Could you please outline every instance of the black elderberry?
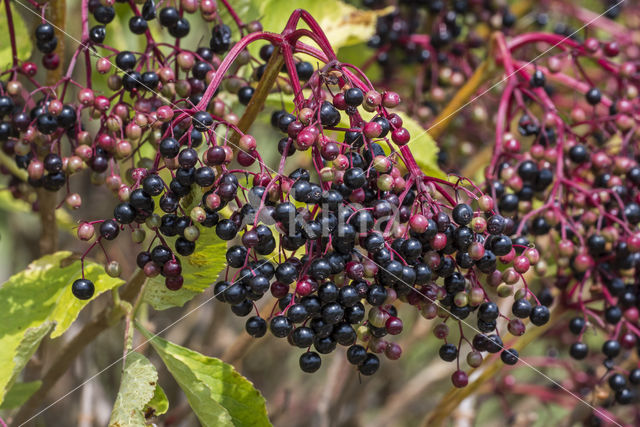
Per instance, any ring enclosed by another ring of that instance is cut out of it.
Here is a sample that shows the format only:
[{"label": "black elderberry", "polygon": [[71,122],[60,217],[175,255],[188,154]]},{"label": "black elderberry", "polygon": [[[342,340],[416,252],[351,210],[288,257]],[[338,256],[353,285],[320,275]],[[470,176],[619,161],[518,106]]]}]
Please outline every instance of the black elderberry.
[{"label": "black elderberry", "polygon": [[50,41],[55,35],[54,26],[48,23],[42,23],[37,26],[35,32],[35,36],[37,41],[44,42]]},{"label": "black elderberry", "polygon": [[107,24],[111,22],[115,17],[115,9],[112,7],[100,5],[93,12],[94,17],[99,23],[103,24]]},{"label": "black elderberry", "polygon": [[569,329],[574,335],[578,335],[581,334],[585,326],[585,321],[583,317],[575,317],[570,320],[569,325]]},{"label": "black elderberry", "polygon": [[373,375],[378,369],[380,365],[379,359],[376,355],[371,353],[367,353],[365,360],[358,366],[358,369],[361,374],[366,376]]},{"label": "black elderberry", "polygon": [[362,346],[357,344],[350,346],[347,350],[347,359],[351,364],[355,365],[359,365],[363,363],[366,359],[367,355],[366,349]]},{"label": "black elderberry", "polygon": [[169,33],[174,37],[178,39],[184,37],[188,35],[190,31],[190,25],[188,20],[184,18],[180,18],[174,25],[169,27]]},{"label": "black elderberry", "polygon": [[226,52],[229,48],[231,44],[231,39],[232,35],[231,30],[227,25],[223,24],[219,24],[214,26],[212,30],[212,36],[210,40],[210,47],[213,52],[217,54],[221,54]]},{"label": "black elderberry", "polygon": [[90,40],[94,43],[100,44],[101,43],[105,40],[106,36],[106,30],[104,26],[102,25],[96,25],[90,29],[89,36]]},{"label": "black elderberry", "polygon": [[459,225],[463,226],[469,224],[473,218],[473,209],[468,205],[464,203],[459,203],[461,204],[456,205],[452,211],[452,217],[453,221]]},{"label": "black elderberry", "polygon": [[110,219],[103,222],[100,226],[100,236],[107,240],[111,240],[115,239],[118,235],[120,230],[118,225],[115,220]]},{"label": "black elderberry", "polygon": [[443,360],[449,362],[456,360],[458,354],[458,350],[455,345],[451,344],[445,344],[440,347],[439,352],[439,357]]},{"label": "black elderberry", "polygon": [[134,16],[130,18],[128,25],[131,32],[138,35],[145,33],[148,28],[147,20],[146,20],[141,16]]},{"label": "black elderberry", "polygon": [[608,340],[603,343],[602,350],[603,354],[609,358],[614,358],[618,356],[621,350],[621,347],[619,342],[615,340]]},{"label": "black elderberry", "polygon": [[306,348],[310,347],[313,343],[314,337],[315,335],[312,329],[308,327],[301,326],[293,330],[292,335],[291,333],[291,338],[294,344],[295,345],[300,348]]},{"label": "black elderberry", "polygon": [[75,297],[81,300],[87,300],[91,298],[94,294],[95,290],[94,284],[91,280],[85,279],[78,279],[73,282],[72,287],[72,292]]},{"label": "black elderberry", "polygon": [[309,351],[302,354],[299,359],[299,365],[302,371],[307,373],[311,373],[316,372],[320,368],[321,364],[321,358],[319,354],[313,351]]},{"label": "black elderberry", "polygon": [[608,378],[608,383],[612,390],[617,391],[619,391],[626,387],[627,383],[627,382],[623,375],[619,374],[620,373],[616,373],[612,375]]},{"label": "black elderberry", "polygon": [[508,365],[514,365],[517,363],[519,356],[517,350],[513,349],[506,349],[502,351],[500,355],[502,362]]},{"label": "black elderberry", "polygon": [[[246,320],[245,329],[248,334],[256,338],[263,337],[266,333],[267,329],[267,325],[266,321],[262,318],[258,316],[253,316]],[[219,283],[225,283],[224,281]]]},{"label": "black elderberry", "polygon": [[135,220],[136,216],[136,212],[134,207],[130,203],[124,202],[116,206],[114,210],[114,218],[121,224],[130,224]]},{"label": "black elderberry", "polygon": [[178,21],[180,19],[180,15],[177,9],[173,7],[166,7],[161,9],[159,15],[159,20],[160,24],[166,27],[171,27],[175,25]]},{"label": "black elderberry", "polygon": [[591,88],[586,94],[585,96],[588,103],[593,106],[597,105],[601,100],[602,96],[600,90],[596,88]]},{"label": "black elderberry", "polygon": [[577,360],[581,360],[585,358],[587,356],[588,352],[588,348],[586,344],[582,342],[577,342],[571,345],[569,353],[570,353],[571,357]]},{"label": "black elderberry", "polygon": [[537,326],[541,326],[547,323],[550,318],[550,314],[549,310],[546,306],[542,305],[536,305],[532,310],[530,316],[531,323]]},{"label": "black elderberry", "polygon": [[299,79],[303,81],[306,81],[310,79],[313,74],[314,71],[313,66],[311,63],[305,61],[301,61],[301,62],[296,63],[295,67],[296,69],[296,73]]}]

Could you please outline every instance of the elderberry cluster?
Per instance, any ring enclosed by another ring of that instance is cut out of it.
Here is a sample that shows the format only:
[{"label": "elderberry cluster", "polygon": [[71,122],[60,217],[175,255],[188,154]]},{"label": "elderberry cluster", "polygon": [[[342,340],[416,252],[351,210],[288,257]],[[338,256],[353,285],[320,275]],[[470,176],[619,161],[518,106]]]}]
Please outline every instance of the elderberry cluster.
[{"label": "elderberry cluster", "polygon": [[[510,235],[516,241],[535,242],[545,257],[536,267],[536,272],[558,292],[560,305],[577,313],[569,322],[569,330],[574,336],[568,352],[575,360],[591,360],[594,352],[585,342],[585,334],[594,329],[602,330],[604,340],[598,352],[603,357],[607,380],[612,393],[611,403],[628,404],[637,400],[638,369],[626,371],[624,366],[630,363],[633,351],[640,354],[640,275],[640,171],[637,133],[639,104],[637,94],[640,76],[634,59],[626,58],[622,48],[616,41],[600,42],[592,38],[581,43],[571,40],[565,41],[574,51],[571,56],[560,54],[549,57],[545,66],[538,64],[512,80],[509,90],[500,102],[502,106],[511,105],[498,114],[499,128],[508,121],[517,121],[517,129],[497,135],[493,161],[487,172],[488,182],[487,191],[496,198],[498,211],[514,223]],[[576,79],[561,73],[585,58],[593,59],[611,75],[611,79],[599,74],[596,80],[585,71]],[[583,93],[571,108],[563,108],[557,100],[578,88]],[[601,377],[591,376],[587,386],[596,387],[602,381]],[[516,97],[526,95],[524,103]]]},{"label": "elderberry cluster", "polygon": [[422,117],[426,119],[438,113],[441,107],[470,76],[473,71],[479,64],[488,44],[485,32],[478,31],[478,27],[483,26],[508,32],[515,24],[516,18],[507,5],[496,6],[493,2],[476,2],[464,0],[440,1],[427,1],[405,0],[397,3],[380,0],[366,0],[363,5],[373,8],[381,8],[390,3],[396,6],[395,10],[389,14],[378,19],[376,27],[376,34],[369,40],[368,45],[376,50],[375,59],[382,69],[384,78],[383,84],[391,84],[392,80],[398,77],[398,64],[406,65],[417,64],[421,66],[415,83],[421,98],[413,100],[418,104],[412,108]]},{"label": "elderberry cluster", "polygon": [[[135,243],[145,240],[145,225],[162,243],[141,253],[137,262],[149,275],[164,274],[168,288],[177,289],[182,285],[180,262],[175,254],[186,256],[193,253],[199,234],[196,224],[211,228],[219,220],[214,210],[185,211],[179,204],[197,188],[209,188],[218,177],[212,166],[222,162],[201,160],[198,148],[215,144],[217,126],[234,126],[240,118],[217,97],[211,98],[201,111],[184,115],[202,100],[206,88],[233,42],[232,29],[220,21],[216,1],[182,1],[179,9],[170,5],[157,8],[154,0],[146,0],[141,9],[134,3],[91,0],[81,14],[89,16],[83,23],[83,42],[69,63],[66,76],[52,86],[39,86],[38,65],[32,62],[23,62],[2,73],[0,80],[0,142],[4,154],[14,159],[16,168],[2,169],[11,175],[9,187],[15,197],[27,200],[36,188],[50,192],[66,191],[66,203],[72,210],[82,205],[81,195],[72,191],[72,177],[89,169],[93,184],[107,186],[121,202],[114,210],[113,219],[83,223],[78,229],[78,238],[86,241],[96,237],[92,248],[102,240],[113,240],[125,229],[131,229]],[[150,32],[151,25],[165,30],[177,41],[190,32],[189,18],[198,12],[206,22],[214,21],[207,46],[197,46],[191,50],[154,40]],[[135,52],[102,45],[116,13],[130,14],[129,29],[134,37],[147,37],[145,52]],[[225,88],[246,104],[252,95],[251,79],[250,54],[245,50],[237,57],[235,74],[224,75]],[[44,21],[34,29],[37,49],[44,54],[42,64],[46,70],[60,69],[60,59],[56,51],[58,40],[51,23]],[[73,290],[77,298],[86,299],[93,297],[93,282],[83,277],[74,283]],[[89,68],[85,82],[73,81],[71,70],[84,55]],[[98,93],[92,89],[92,69],[107,76],[108,93]],[[240,35],[262,30],[258,21],[239,26]],[[105,268],[110,275],[120,275],[120,267],[112,261]],[[171,246],[161,236],[179,236]],[[224,147],[223,159],[232,157],[231,147]],[[94,60],[89,51],[99,58]]]}]

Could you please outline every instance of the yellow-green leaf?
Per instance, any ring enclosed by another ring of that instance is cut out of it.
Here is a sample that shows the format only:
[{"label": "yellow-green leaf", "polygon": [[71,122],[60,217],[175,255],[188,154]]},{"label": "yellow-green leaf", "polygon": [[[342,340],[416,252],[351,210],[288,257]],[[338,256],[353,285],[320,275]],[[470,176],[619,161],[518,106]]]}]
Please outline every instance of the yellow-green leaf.
[{"label": "yellow-green leaf", "polygon": [[[3,304],[3,309],[0,313],[0,394],[1,403],[6,393],[43,338],[53,329],[52,338],[58,337],[68,329],[88,301],[81,301],[74,297],[71,291],[73,281],[81,277],[81,266],[79,261],[67,262],[72,252],[62,251],[41,258],[33,262],[23,271],[9,278],[0,288],[0,300]],[[109,277],[102,266],[91,262],[85,262],[85,276],[93,281],[95,286],[95,297],[122,284],[122,280]]]},{"label": "yellow-green leaf", "polygon": [[[17,55],[20,60],[26,60],[31,56],[32,44],[28,29],[21,16],[17,11],[15,7],[12,7],[12,18],[15,34],[17,51]],[[12,65],[13,53],[11,48],[10,37],[8,30],[8,22],[4,4],[2,4],[2,9],[0,9],[0,34],[0,71],[3,71]]]},{"label": "yellow-green leaf", "polygon": [[149,410],[153,410],[153,416],[158,416],[163,414],[167,412],[169,407],[169,402],[167,397],[164,391],[159,384],[156,384],[153,397],[145,406],[145,413]]},{"label": "yellow-green leaf", "polygon": [[[164,278],[158,276],[150,280],[145,287],[144,301],[150,304],[157,310],[162,310],[173,307],[180,306],[208,288],[216,279],[220,271],[225,267],[226,259],[226,242],[213,236],[201,236],[196,245],[196,250],[190,257],[184,258],[182,264],[184,283],[183,287],[177,291],[168,290],[164,283]],[[206,233],[213,233],[211,229],[204,229]]]},{"label": "yellow-green leaf", "polygon": [[154,394],[157,386],[158,375],[156,370],[149,360],[139,353],[131,352],[127,356],[118,394],[114,406],[109,423],[109,427],[134,427],[146,425],[143,410],[148,403],[154,398]]},{"label": "yellow-green leaf", "polygon": [[446,179],[446,175],[439,167],[437,161],[437,157],[439,149],[436,143],[420,124],[413,119],[402,112],[395,112],[403,119],[403,125],[410,133],[411,137],[410,141],[407,145],[412,153],[417,163],[425,174],[434,177]]},{"label": "yellow-green leaf", "polygon": [[271,425],[267,415],[265,400],[259,391],[255,389],[251,382],[241,375],[230,365],[216,358],[208,357],[184,347],[179,346],[149,333],[138,325],[139,330],[147,338],[185,394],[194,412],[203,426],[247,426],[258,427]]},{"label": "yellow-green leaf", "polygon": [[[292,12],[297,9],[305,9],[316,19],[323,30],[335,51],[342,47],[366,41],[375,33],[375,25],[378,17],[389,13],[393,8],[377,10],[363,10],[339,0],[327,0],[321,1],[309,0],[284,1],[280,0],[251,0],[249,10],[256,10],[265,31],[282,32]],[[306,43],[310,43],[310,39],[302,39]],[[301,21],[298,27],[304,27]]]},{"label": "yellow-green leaf", "polygon": [[40,387],[42,383],[41,381],[31,381],[33,382],[14,383],[10,390],[6,393],[5,398],[0,407],[0,409],[11,409],[19,407],[27,401]]}]

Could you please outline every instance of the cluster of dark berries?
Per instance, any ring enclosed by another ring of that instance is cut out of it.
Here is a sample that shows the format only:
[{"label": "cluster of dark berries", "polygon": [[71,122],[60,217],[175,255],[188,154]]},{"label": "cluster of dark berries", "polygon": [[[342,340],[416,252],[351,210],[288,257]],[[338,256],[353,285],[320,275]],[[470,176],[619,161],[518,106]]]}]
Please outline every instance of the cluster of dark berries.
[{"label": "cluster of dark berries", "polygon": [[[240,118],[217,97],[211,97],[203,108],[195,110],[222,61],[220,55],[227,53],[232,44],[232,30],[220,21],[215,0],[183,1],[179,10],[171,5],[157,8],[154,0],[147,0],[140,11],[135,3],[91,0],[83,13],[92,15],[95,25],[91,27],[91,19],[83,23],[83,42],[68,66],[73,69],[77,59],[86,56],[86,65],[98,73],[107,75],[108,94],[92,90],[92,75],[89,71],[84,82],[72,80],[71,74],[50,86],[40,86],[36,77],[39,67],[31,62],[20,63],[3,73],[0,82],[0,142],[3,152],[15,160],[16,168],[2,169],[11,175],[9,188],[15,197],[30,200],[31,193],[40,188],[50,192],[64,190],[67,207],[75,209],[82,205],[81,195],[71,191],[71,177],[89,169],[93,184],[104,185],[116,195],[120,202],[113,210],[113,219],[83,223],[78,229],[78,238],[86,241],[95,238],[92,248],[102,240],[113,240],[124,229],[132,230],[134,241],[140,243],[145,240],[145,227],[152,232],[158,244],[139,254],[138,263],[150,277],[162,273],[169,289],[178,289],[182,284],[180,261],[176,255],[187,256],[193,253],[200,230],[195,226],[212,227],[218,222],[217,209],[193,204],[193,209],[186,207],[215,183],[235,182],[234,177],[218,175],[213,167],[229,163],[234,157],[230,146],[217,143],[216,130],[219,126],[234,127]],[[165,29],[177,40],[187,35],[190,27],[188,16],[199,12],[206,22],[214,21],[208,46],[198,46],[191,50],[155,41],[147,29],[153,24]],[[146,36],[147,42],[145,52],[134,52],[103,46],[110,23],[117,13],[132,14],[128,27],[134,35]],[[52,23],[44,22],[35,27],[36,46],[43,54],[43,64],[46,69],[58,69],[60,60],[56,52],[57,38]],[[251,96],[246,88],[254,89],[240,76],[251,75],[249,52],[243,51],[236,61],[236,70],[221,79],[226,89],[246,102]],[[84,277],[74,284],[73,291],[78,298],[87,299],[93,295],[93,283]],[[239,25],[240,34],[262,30],[258,22]],[[119,275],[120,267],[111,262],[105,267],[109,274]],[[175,242],[166,242],[163,237],[175,237]],[[90,50],[97,54],[98,60],[91,59]],[[256,157],[249,156],[250,164]]]},{"label": "cluster of dark berries", "polygon": [[507,5],[495,5],[491,2],[474,2],[462,0],[442,1],[422,1],[408,0],[397,2],[390,2],[383,0],[364,0],[364,6],[378,9],[391,4],[396,8],[389,14],[378,18],[375,35],[369,40],[369,46],[375,49],[375,60],[383,71],[383,85],[389,85],[398,75],[398,70],[414,64],[420,65],[415,83],[419,96],[412,107],[417,116],[427,120],[437,114],[441,107],[471,75],[487,51],[486,31],[477,29],[482,26],[507,32],[516,23],[516,18]]},{"label": "cluster of dark berries", "polygon": [[[591,38],[581,43],[567,39],[562,43],[574,50],[569,58],[562,54],[551,56],[545,65],[531,65],[511,79],[498,108],[496,144],[491,165],[487,171],[488,183],[487,192],[495,197],[497,211],[514,223],[509,235],[519,243],[534,242],[544,255],[535,271],[557,289],[559,305],[578,313],[568,324],[575,337],[567,353],[576,360],[593,360],[583,335],[590,329],[602,330],[604,341],[600,352],[615,401],[621,405],[636,401],[637,395],[631,386],[633,374],[625,381],[622,365],[632,357],[633,351],[640,353],[640,180],[637,134],[639,104],[637,87],[640,77],[635,60],[625,57],[617,42],[600,42]],[[580,78],[568,77],[564,72],[586,57],[598,62],[598,70],[590,70],[600,79],[592,78],[585,70]],[[574,105],[567,107],[558,101],[576,91],[583,93]],[[519,67],[523,64],[514,51],[506,66]],[[592,376],[590,386],[595,387],[602,382],[602,376]],[[547,43],[562,40],[560,36],[544,35]],[[509,133],[508,122],[517,122],[517,129]]]}]

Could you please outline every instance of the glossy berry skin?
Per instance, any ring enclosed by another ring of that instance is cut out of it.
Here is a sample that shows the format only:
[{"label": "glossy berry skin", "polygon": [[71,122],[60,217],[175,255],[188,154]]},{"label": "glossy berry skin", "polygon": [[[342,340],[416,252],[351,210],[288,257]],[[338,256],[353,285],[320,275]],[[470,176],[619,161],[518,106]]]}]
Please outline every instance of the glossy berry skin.
[{"label": "glossy berry skin", "polygon": [[344,94],[344,99],[347,105],[355,107],[359,106],[363,102],[364,98],[364,94],[360,88],[349,88]]},{"label": "glossy berry skin", "polygon": [[468,205],[463,203],[459,203],[461,204],[456,205],[452,211],[452,218],[457,224],[462,226],[466,225],[470,223],[473,217],[473,209]]},{"label": "glossy berry skin", "polygon": [[42,42],[46,42],[52,39],[55,35],[54,28],[52,24],[46,23],[42,23],[36,27],[35,34],[37,40]]},{"label": "glossy berry skin", "polygon": [[78,279],[73,282],[72,287],[72,292],[75,297],[81,300],[88,300],[93,296],[95,289],[93,282],[87,279]]},{"label": "glossy berry skin", "polygon": [[532,309],[532,305],[528,300],[524,299],[515,300],[512,306],[512,313],[517,317],[523,319],[528,317],[531,313]]},{"label": "glossy berry skin", "polygon": [[570,320],[569,325],[569,330],[575,335],[579,335],[583,330],[585,326],[585,321],[583,317],[575,317]]},{"label": "glossy berry skin", "polygon": [[570,353],[571,357],[577,360],[580,360],[585,359],[588,353],[588,348],[586,344],[581,342],[577,342],[573,344],[572,344],[570,348],[569,355]]},{"label": "glossy berry skin", "polygon": [[439,355],[441,359],[445,361],[450,362],[454,361],[457,357],[458,353],[458,351],[455,345],[451,344],[445,344],[440,347],[439,351]]},{"label": "glossy berry skin", "polygon": [[585,96],[588,103],[593,106],[597,105],[601,101],[602,97],[600,90],[596,88],[591,88],[586,94]]},{"label": "glossy berry skin", "polygon": [[253,316],[248,319],[245,324],[245,329],[248,334],[256,338],[263,337],[266,333],[267,329],[267,325],[266,321],[262,318],[257,316]]},{"label": "glossy berry skin", "polygon": [[120,230],[118,225],[115,220],[110,219],[105,221],[101,224],[99,229],[101,237],[107,240],[111,240],[115,239],[118,235]]},{"label": "glossy berry skin", "polygon": [[365,359],[358,367],[358,371],[363,375],[368,376],[372,375],[379,369],[380,363],[379,358],[374,354],[368,353]]},{"label": "glossy berry skin", "polygon": [[351,364],[356,365],[360,365],[365,361],[367,357],[367,351],[363,346],[355,344],[348,348],[347,353],[347,359]]},{"label": "glossy berry skin", "polygon": [[541,326],[547,323],[550,318],[550,314],[549,310],[546,306],[540,305],[536,305],[532,310],[530,317],[531,323],[537,326]]},{"label": "glossy berry skin", "polygon": [[273,335],[279,338],[283,338],[287,336],[293,330],[293,325],[289,319],[284,316],[275,316],[270,323],[270,329]]},{"label": "glossy berry skin", "polygon": [[177,9],[173,7],[166,7],[161,9],[159,15],[159,20],[160,24],[166,27],[171,27],[177,24],[180,17],[179,13]]},{"label": "glossy berry skin", "polygon": [[517,363],[519,356],[518,352],[514,349],[506,349],[502,351],[500,355],[501,359],[505,364],[510,365],[514,365]]},{"label": "glossy berry skin", "polygon": [[319,354],[310,350],[309,352],[304,353],[300,356],[299,361],[299,365],[302,371],[307,373],[311,373],[315,372],[320,368],[321,364],[321,358]]}]

